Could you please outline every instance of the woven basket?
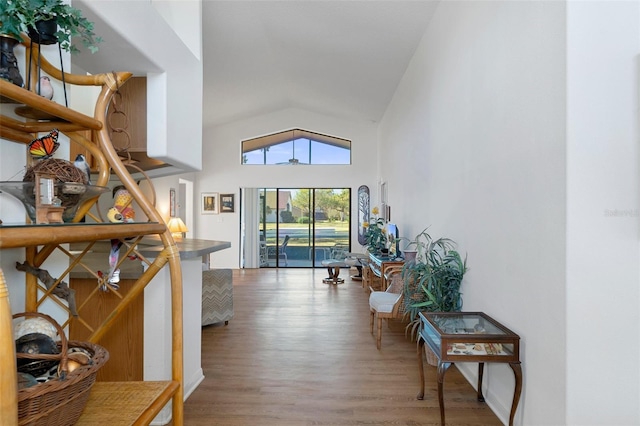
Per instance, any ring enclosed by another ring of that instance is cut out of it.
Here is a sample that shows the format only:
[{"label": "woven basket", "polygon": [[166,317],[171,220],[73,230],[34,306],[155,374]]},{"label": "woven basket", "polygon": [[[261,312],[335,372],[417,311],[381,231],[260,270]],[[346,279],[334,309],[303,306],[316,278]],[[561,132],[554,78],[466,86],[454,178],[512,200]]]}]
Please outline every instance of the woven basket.
[{"label": "woven basket", "polygon": [[[65,334],[58,323],[47,315],[35,312],[14,314],[14,318],[35,316],[45,318],[55,326],[61,339],[59,345],[61,354],[53,355],[40,355],[16,354],[18,358],[39,359],[60,359],[60,379],[55,379],[27,388],[18,391],[18,409],[19,425],[58,426],[69,426],[75,424],[80,416],[88,400],[91,388],[94,383],[98,370],[105,364],[109,357],[108,352],[102,347],[89,342],[67,341]],[[92,353],[92,362],[68,372],[67,365],[67,350],[68,346],[82,348]]]}]

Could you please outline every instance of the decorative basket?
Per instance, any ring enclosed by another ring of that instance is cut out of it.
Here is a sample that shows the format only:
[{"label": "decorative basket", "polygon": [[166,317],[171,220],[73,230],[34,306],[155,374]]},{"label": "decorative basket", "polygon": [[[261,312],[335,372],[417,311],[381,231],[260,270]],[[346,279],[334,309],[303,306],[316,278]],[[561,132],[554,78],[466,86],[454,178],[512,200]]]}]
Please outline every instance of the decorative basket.
[{"label": "decorative basket", "polygon": [[[38,359],[60,359],[60,378],[47,381],[18,391],[18,409],[19,425],[68,426],[75,424],[80,416],[88,400],[91,388],[94,383],[98,370],[105,364],[109,357],[108,352],[102,347],[89,342],[73,341],[68,341],[60,325],[52,318],[45,314],[34,312],[13,314],[13,318],[24,317],[42,317],[51,322],[56,328],[61,339],[59,344],[60,354],[53,355],[39,354],[40,355],[18,353],[17,358]],[[82,348],[92,354],[92,359],[89,364],[80,366],[68,373],[68,346]]]}]

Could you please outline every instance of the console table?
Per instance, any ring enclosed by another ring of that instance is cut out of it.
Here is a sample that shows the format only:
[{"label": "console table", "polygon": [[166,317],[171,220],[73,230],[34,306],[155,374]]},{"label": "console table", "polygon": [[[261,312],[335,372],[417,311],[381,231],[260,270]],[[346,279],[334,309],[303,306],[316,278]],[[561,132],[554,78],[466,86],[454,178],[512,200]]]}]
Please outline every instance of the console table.
[{"label": "console table", "polygon": [[512,425],[522,389],[522,374],[519,356],[519,336],[487,315],[481,312],[419,312],[421,322],[418,341],[418,358],[421,386],[417,399],[422,400],[424,396],[424,384],[423,351],[425,341],[438,359],[437,375],[438,387],[438,395],[441,418],[441,425],[445,424],[443,389],[444,374],[451,365],[456,362],[478,362],[478,376],[477,397],[478,401],[484,402],[482,391],[482,383],[484,366],[485,362],[509,363],[515,377],[515,387],[509,421],[509,425]]},{"label": "console table", "polygon": [[385,291],[387,286],[385,275],[387,268],[396,265],[404,265],[404,259],[398,257],[392,256],[386,256],[376,255],[372,253],[369,253],[369,266],[371,271],[376,277],[380,278],[381,286],[380,290]]}]

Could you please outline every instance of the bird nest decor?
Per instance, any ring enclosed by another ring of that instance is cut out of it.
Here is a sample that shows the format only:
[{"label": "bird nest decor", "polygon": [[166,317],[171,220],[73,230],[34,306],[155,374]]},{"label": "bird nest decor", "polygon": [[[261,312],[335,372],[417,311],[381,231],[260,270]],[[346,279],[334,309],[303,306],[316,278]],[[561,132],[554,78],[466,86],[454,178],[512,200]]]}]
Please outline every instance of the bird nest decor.
[{"label": "bird nest decor", "polygon": [[86,174],[75,166],[72,162],[66,160],[54,158],[50,158],[38,162],[27,170],[23,179],[24,182],[34,182],[36,172],[55,176],[60,183],[74,182],[84,184],[88,184]]},{"label": "bird nest decor", "polygon": [[62,222],[72,222],[79,207],[86,201],[97,198],[100,194],[109,191],[108,187],[89,185],[85,173],[79,169],[71,162],[64,160],[51,158],[40,161],[28,169],[22,181],[0,181],[0,192],[8,193],[22,202],[32,222],[36,223],[36,173],[41,176],[45,175],[53,179],[53,193],[59,202],[56,206],[63,207]]},{"label": "bird nest decor", "polygon": [[[23,179],[24,182],[35,182],[37,173],[45,174],[56,178],[56,184],[65,184],[61,187],[57,185],[56,195],[61,201],[61,206],[66,208],[78,205],[84,190],[84,184],[88,184],[86,174],[75,166],[72,162],[66,160],[54,158],[50,158],[39,161],[28,169]],[[83,185],[73,185],[73,183],[79,183]]]}]

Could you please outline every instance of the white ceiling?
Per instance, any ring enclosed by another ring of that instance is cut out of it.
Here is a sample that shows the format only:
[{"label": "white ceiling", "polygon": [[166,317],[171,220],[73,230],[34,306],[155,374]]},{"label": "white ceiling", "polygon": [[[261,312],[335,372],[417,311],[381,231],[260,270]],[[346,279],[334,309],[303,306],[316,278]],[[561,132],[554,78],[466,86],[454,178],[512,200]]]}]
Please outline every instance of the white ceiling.
[{"label": "white ceiling", "polygon": [[[439,0],[335,0],[243,1],[202,0],[204,97],[203,116],[205,128],[283,109],[294,107],[332,116],[376,122],[380,120],[422,37]],[[109,69],[125,69],[139,75],[160,70],[153,60],[132,47],[118,30],[107,25],[89,7],[92,0],[74,0],[74,5],[80,7],[87,18],[95,22],[96,32],[109,42],[102,44],[98,55],[83,54],[74,57],[74,64],[89,72]]]},{"label": "white ceiling", "polygon": [[319,113],[353,119],[379,121],[408,65],[433,13],[438,0],[406,1],[345,1],[223,1],[203,0],[204,113],[204,126],[208,127],[286,108],[295,107]]}]

